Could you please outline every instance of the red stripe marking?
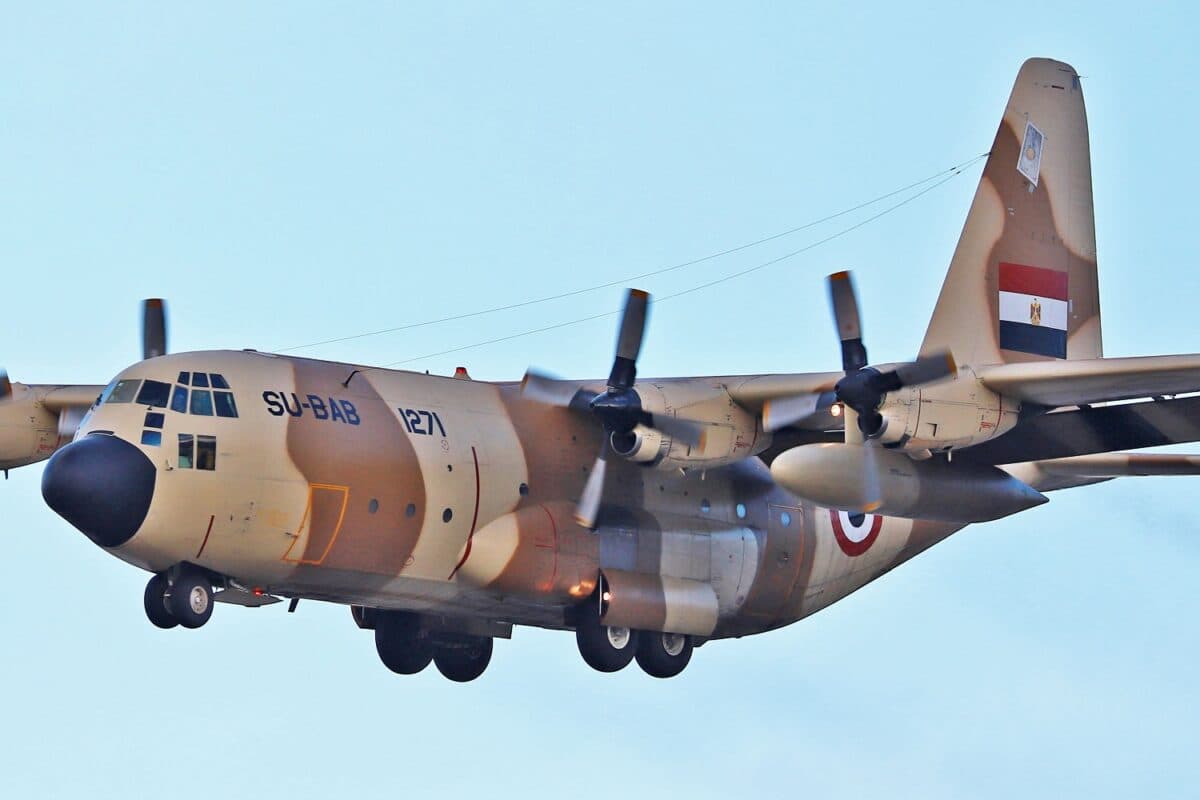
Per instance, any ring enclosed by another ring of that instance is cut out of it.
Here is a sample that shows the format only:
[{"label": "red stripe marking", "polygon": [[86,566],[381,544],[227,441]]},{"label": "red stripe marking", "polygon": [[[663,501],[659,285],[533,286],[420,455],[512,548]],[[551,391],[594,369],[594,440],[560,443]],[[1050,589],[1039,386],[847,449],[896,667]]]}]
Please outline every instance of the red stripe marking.
[{"label": "red stripe marking", "polygon": [[555,584],[557,577],[557,556],[558,552],[557,539],[558,535],[556,523],[553,516],[545,506],[541,505],[542,510],[545,512],[550,522],[553,540],[552,548],[553,558],[553,565],[552,574],[549,582],[543,591],[549,591]]},{"label": "red stripe marking", "polygon": [[216,515],[210,515],[210,520],[201,546],[196,555],[196,558],[199,559],[205,548],[209,539]]},{"label": "red stripe marking", "polygon": [[1002,262],[999,266],[999,290],[1065,301],[1069,300],[1068,285],[1068,273],[1049,269]]},{"label": "red stripe marking", "polygon": [[478,517],[480,502],[480,476],[479,465],[476,448],[473,445],[471,449],[474,463],[475,481],[475,500],[474,511],[471,525],[463,555],[448,577],[448,580],[453,579],[470,554],[472,545],[473,535],[475,531]]}]

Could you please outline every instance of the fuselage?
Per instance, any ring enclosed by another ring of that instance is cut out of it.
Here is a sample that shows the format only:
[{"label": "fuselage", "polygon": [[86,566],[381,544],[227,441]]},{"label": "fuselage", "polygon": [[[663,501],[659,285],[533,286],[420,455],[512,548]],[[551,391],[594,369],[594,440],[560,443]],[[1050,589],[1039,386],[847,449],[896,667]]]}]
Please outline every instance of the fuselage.
[{"label": "fuselage", "polygon": [[[114,436],[138,449],[154,470],[145,517],[99,544],[126,561],[156,573],[186,562],[266,593],[390,609],[402,609],[563,628],[568,610],[591,593],[604,572],[650,586],[645,603],[660,603],[659,625],[688,617],[692,630],[711,638],[752,633],[789,624],[845,596],[956,530],[960,525],[847,514],[807,505],[774,484],[764,463],[755,456],[710,469],[677,470],[613,459],[597,531],[587,531],[571,522],[571,508],[582,490],[603,434],[589,417],[523,400],[518,384],[484,382],[244,351],[212,351],[169,355],[140,362],[120,372],[79,426],[75,442],[94,436]],[[712,624],[696,621],[692,600],[698,589],[712,609]]]}]

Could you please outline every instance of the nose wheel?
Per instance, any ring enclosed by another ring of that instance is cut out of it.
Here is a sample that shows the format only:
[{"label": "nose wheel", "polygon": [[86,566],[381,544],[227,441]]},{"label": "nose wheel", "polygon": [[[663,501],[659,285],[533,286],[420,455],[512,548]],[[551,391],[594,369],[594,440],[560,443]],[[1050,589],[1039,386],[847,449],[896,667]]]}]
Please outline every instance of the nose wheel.
[{"label": "nose wheel", "polygon": [[155,626],[161,629],[170,629],[178,626],[179,622],[172,614],[168,608],[167,593],[170,588],[165,574],[156,574],[147,583],[144,594],[144,604],[145,612],[150,622]]},{"label": "nose wheel", "polygon": [[164,629],[168,629],[178,626],[193,629],[203,626],[211,616],[215,599],[212,583],[205,574],[193,568],[179,569],[172,580],[170,576],[171,571],[157,574],[150,579],[144,593],[144,606],[147,617],[154,626]]}]

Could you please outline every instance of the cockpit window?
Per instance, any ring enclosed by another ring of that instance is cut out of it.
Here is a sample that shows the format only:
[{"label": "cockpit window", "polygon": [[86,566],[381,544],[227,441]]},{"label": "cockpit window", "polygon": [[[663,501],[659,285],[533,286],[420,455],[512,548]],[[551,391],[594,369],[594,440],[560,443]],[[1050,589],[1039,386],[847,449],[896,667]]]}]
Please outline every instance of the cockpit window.
[{"label": "cockpit window", "polygon": [[212,385],[213,388],[220,389],[230,389],[229,385],[223,376],[219,374],[210,374]]},{"label": "cockpit window", "polygon": [[117,381],[105,398],[102,398],[102,402],[119,403],[127,403],[132,402],[137,393],[141,383],[141,379],[128,379]]},{"label": "cockpit window", "polygon": [[[190,410],[193,415],[213,416],[212,394],[209,390],[203,390],[193,389],[191,393],[191,397]],[[201,374],[197,373],[194,377],[198,378]]]},{"label": "cockpit window", "polygon": [[178,461],[179,468],[184,469],[190,469],[193,467],[194,449],[194,440],[192,434],[178,434],[178,446],[179,450]]},{"label": "cockpit window", "polygon": [[176,412],[181,413],[187,413],[188,403],[188,389],[182,386],[176,386],[173,392],[171,402],[171,409]]},{"label": "cockpit window", "polygon": [[224,391],[216,391],[214,394],[215,406],[217,415],[223,417],[236,418],[238,415],[235,402],[232,393]]},{"label": "cockpit window", "polygon": [[192,386],[206,388],[209,386],[208,376],[204,373],[197,372],[192,375]]},{"label": "cockpit window", "polygon": [[197,435],[196,440],[197,447],[196,462],[196,469],[203,470],[215,470],[216,460],[216,436]]},{"label": "cockpit window", "polygon": [[167,407],[171,391],[171,384],[150,380],[146,380],[137,396],[136,404],[157,407]]},{"label": "cockpit window", "polygon": [[185,386],[189,384],[190,380],[190,373],[182,370],[179,374],[177,382]]}]

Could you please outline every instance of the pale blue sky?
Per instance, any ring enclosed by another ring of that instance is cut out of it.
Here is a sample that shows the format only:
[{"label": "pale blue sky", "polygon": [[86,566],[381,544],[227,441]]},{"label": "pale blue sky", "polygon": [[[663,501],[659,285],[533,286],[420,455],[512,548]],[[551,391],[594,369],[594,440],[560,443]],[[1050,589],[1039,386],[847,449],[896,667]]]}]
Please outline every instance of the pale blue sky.
[{"label": "pale blue sky", "polygon": [[[1199,352],[1197,263],[1196,18],[1188,4],[831,4],[477,4],[5,4],[0,20],[0,259],[5,277],[0,359],[16,381],[103,383],[137,357],[138,298],[169,298],[173,349],[288,347],[600,283],[687,260],[807,222],[936,172],[987,150],[1020,62],[1033,55],[1066,59],[1083,74],[1091,127],[1106,354]],[[1192,796],[1198,782],[1200,543],[1190,480],[1134,480],[1056,494],[1047,507],[963,532],[841,604],[780,632],[703,647],[680,679],[656,682],[633,670],[605,677],[582,665],[570,634],[519,629],[478,683],[459,687],[430,672],[407,680],[388,673],[344,608],[304,602],[296,615],[222,607],[203,631],[154,630],[140,610],[144,574],[106,555],[42,505],[37,466],[0,485],[3,524],[0,795],[123,797],[209,790],[270,797],[588,794],[697,797],[790,796]],[[804,256],[656,308],[640,368],[645,376],[832,369],[838,358],[820,281],[833,269],[856,269],[873,360],[900,360],[915,352],[975,187],[979,166],[890,216]],[[511,312],[312,349],[314,356],[388,363],[617,308],[620,288]],[[517,378],[530,363],[577,376],[606,373],[614,323],[608,319],[412,364],[442,373],[464,363],[478,379]],[[827,227],[646,281],[643,288],[665,295],[793,250],[837,228]]]}]

